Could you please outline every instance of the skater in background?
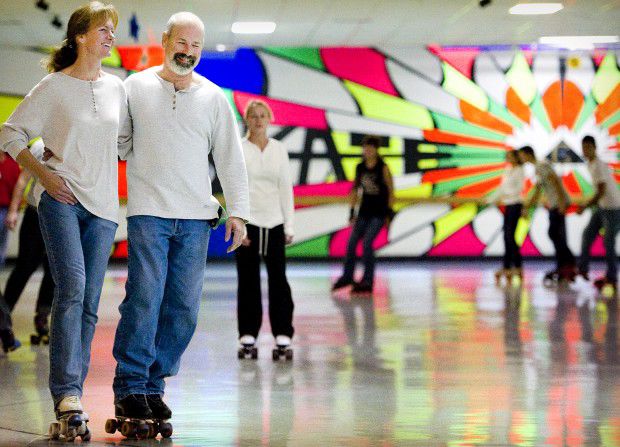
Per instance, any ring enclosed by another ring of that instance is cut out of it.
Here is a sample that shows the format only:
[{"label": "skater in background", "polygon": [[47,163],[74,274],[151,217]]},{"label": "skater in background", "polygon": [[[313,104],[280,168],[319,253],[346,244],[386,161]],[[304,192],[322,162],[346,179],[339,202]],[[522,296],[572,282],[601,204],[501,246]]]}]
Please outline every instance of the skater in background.
[{"label": "skater in background", "polygon": [[605,229],[603,238],[606,256],[607,271],[603,281],[615,285],[617,281],[617,256],[615,246],[616,236],[620,228],[620,192],[610,169],[607,164],[597,157],[595,139],[591,136],[585,136],[582,140],[582,149],[587,162],[587,168],[590,173],[595,191],[593,196],[579,209],[580,214],[585,208],[591,208],[592,212],[590,220],[583,232],[582,240],[581,255],[579,262],[579,272],[585,279],[589,280],[590,251],[596,237],[601,229]]},{"label": "skater in background", "polygon": [[537,205],[541,195],[544,191],[547,203],[549,216],[549,225],[548,234],[555,248],[556,270],[547,274],[548,278],[565,279],[572,280],[576,273],[575,258],[567,243],[567,235],[565,218],[570,199],[562,184],[561,180],[554,170],[552,165],[546,161],[537,161],[533,149],[527,145],[518,151],[523,163],[530,163],[535,166],[536,182],[532,196],[523,206],[522,214],[526,216],[530,208]]},{"label": "skater in background", "polygon": [[[374,240],[383,226],[391,221],[394,214],[392,209],[394,197],[393,188],[393,180],[389,169],[378,152],[381,142],[379,137],[373,136],[365,136],[362,142],[363,161],[357,165],[355,179],[350,195],[350,213],[349,220],[353,228],[348,244],[344,265],[344,271],[342,275],[333,285],[332,290],[336,290],[353,284],[353,292],[369,292],[373,290],[375,260],[374,250],[372,246]],[[354,282],[354,274],[357,244],[363,237],[363,251],[362,260],[364,264],[364,274],[361,282]]]},{"label": "skater in background", "polygon": [[[24,192],[30,183],[26,201],[27,201],[19,233],[19,249],[15,265],[7,281],[4,296],[7,309],[12,312],[29,279],[39,266],[43,265],[44,275],[39,289],[34,320],[36,334],[31,336],[31,344],[47,343],[49,339],[48,317],[51,311],[54,289],[54,285],[49,266],[43,238],[41,234],[37,210],[35,206],[34,187],[31,181],[32,175],[29,171],[24,169],[21,173],[14,189],[5,224],[8,229],[13,231],[17,225],[19,210]],[[29,148],[37,160],[41,161],[44,153],[44,143],[39,139]],[[3,311],[4,306],[0,306],[0,327],[13,328],[10,314]]]},{"label": "skater in background", "polygon": [[499,283],[502,276],[510,278],[516,275],[522,278],[522,258],[519,247],[515,239],[515,234],[518,221],[521,216],[523,205],[523,199],[522,194],[524,183],[524,171],[517,150],[511,150],[506,153],[506,160],[509,165],[504,173],[500,187],[487,200],[488,203],[502,204],[505,206],[503,227],[504,237],[505,253],[503,259],[503,268],[499,270],[495,273],[496,282]]},{"label": "skater in background", "polygon": [[[118,159],[117,136],[120,122],[126,112],[126,94],[120,79],[101,70],[101,60],[109,56],[119,16],[113,6],[92,2],[74,11],[69,19],[66,38],[60,47],[52,52],[47,67],[50,73],[32,89],[9,118],[0,132],[0,148],[8,153],[37,178],[34,196],[38,206],[39,219],[55,285],[50,334],[50,374],[49,383],[57,419],[77,421],[79,428],[61,433],[68,441],[80,435],[86,440],[89,436],[85,423],[89,419],[80,402],[90,361],[90,348],[95,329],[99,300],[117,225],[119,208],[117,171]],[[44,164],[40,163],[27,147],[29,141],[40,136],[53,156]],[[51,437],[57,437],[62,426],[55,422],[50,428]]]},{"label": "skater in background", "polygon": [[165,379],[178,373],[182,356],[195,331],[203,288],[211,227],[218,222],[219,203],[213,198],[209,173],[209,156],[211,152],[227,205],[226,241],[233,239],[229,252],[239,247],[245,233],[245,221],[249,216],[247,175],[236,120],[226,97],[220,88],[194,71],[200,60],[204,39],[204,24],[195,14],[181,11],[170,18],[162,38],[164,53],[163,66],[152,67],[129,77],[125,80],[131,120],[126,122],[119,135],[119,153],[127,162],[128,200],[127,210],[129,255],[126,296],[119,308],[121,317],[116,333],[113,352],[117,365],[113,386],[115,398],[115,416],[119,418],[167,420],[173,414],[164,401]]},{"label": "skater in background", "polygon": [[272,111],[264,101],[254,100],[247,105],[244,116],[248,131],[242,143],[248,176],[250,195],[250,218],[247,228],[247,234],[236,254],[238,278],[237,308],[239,339],[242,346],[253,346],[261,326],[263,313],[261,296],[260,263],[262,258],[267,268],[269,292],[269,314],[272,333],[279,347],[290,346],[294,331],[292,324],[294,306],[289,285],[286,276],[285,245],[292,243],[294,232],[293,225],[294,211],[293,187],[289,172],[289,161],[287,149],[278,141],[267,136],[267,129],[273,118]]},{"label": "skater in background", "polygon": [[[0,152],[0,268],[4,266],[6,252],[8,239],[8,228],[3,224],[8,214],[12,196],[20,174],[20,169],[17,163],[3,152]],[[11,308],[0,293],[0,342],[5,353],[16,350],[21,344],[15,337],[11,327],[10,314]]]}]

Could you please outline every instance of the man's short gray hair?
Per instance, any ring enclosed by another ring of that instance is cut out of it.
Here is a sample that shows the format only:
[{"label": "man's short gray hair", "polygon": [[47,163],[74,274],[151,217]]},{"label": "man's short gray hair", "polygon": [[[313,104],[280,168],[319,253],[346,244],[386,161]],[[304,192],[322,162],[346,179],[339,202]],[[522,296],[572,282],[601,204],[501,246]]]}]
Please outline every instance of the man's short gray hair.
[{"label": "man's short gray hair", "polygon": [[174,14],[170,17],[167,23],[165,33],[170,36],[174,26],[184,24],[194,24],[198,25],[201,29],[204,36],[204,24],[200,18],[192,12],[182,11]]}]

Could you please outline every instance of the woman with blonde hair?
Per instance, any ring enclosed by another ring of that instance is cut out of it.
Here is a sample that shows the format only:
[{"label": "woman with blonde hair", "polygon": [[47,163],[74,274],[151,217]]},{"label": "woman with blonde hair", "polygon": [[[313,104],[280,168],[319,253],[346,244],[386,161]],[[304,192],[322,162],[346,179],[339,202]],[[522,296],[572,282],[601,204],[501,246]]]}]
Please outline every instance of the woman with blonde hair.
[{"label": "woman with blonde hair", "polygon": [[236,254],[238,277],[238,325],[240,346],[239,359],[249,355],[256,359],[257,351],[254,345],[262,323],[262,312],[260,274],[260,261],[262,257],[267,269],[269,290],[269,313],[271,329],[277,345],[272,354],[275,361],[283,355],[288,359],[292,358],[292,352],[289,348],[294,331],[292,324],[294,306],[285,270],[285,246],[293,241],[294,204],[292,182],[290,177],[288,152],[280,142],[267,136],[267,129],[273,118],[273,114],[266,102],[254,100],[248,103],[244,114],[248,132],[242,143],[249,181],[251,218],[247,226],[247,234]]},{"label": "woman with blonde hair", "polygon": [[[120,79],[101,70],[101,61],[109,55],[115,39],[114,34],[119,15],[113,6],[93,1],[75,10],[69,19],[66,38],[50,57],[47,66],[50,73],[33,88],[5,123],[0,134],[0,148],[7,152],[38,179],[34,194],[55,288],[50,331],[50,371],[49,384],[57,420],[50,427],[50,436],[71,441],[80,435],[84,441],[91,438],[86,423],[88,419],[80,401],[90,361],[90,348],[95,329],[99,299],[118,220],[117,139],[119,124],[125,119],[127,111],[125,90]],[[52,157],[44,163],[39,162],[27,148],[29,140],[41,136]]]}]

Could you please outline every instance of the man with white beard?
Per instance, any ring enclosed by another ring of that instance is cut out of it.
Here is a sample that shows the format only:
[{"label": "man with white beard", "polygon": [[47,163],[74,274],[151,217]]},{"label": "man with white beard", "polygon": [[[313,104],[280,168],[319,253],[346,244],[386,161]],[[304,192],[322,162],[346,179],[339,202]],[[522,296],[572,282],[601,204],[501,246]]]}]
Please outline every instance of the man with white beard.
[{"label": "man with white beard", "polygon": [[129,251],[126,296],[120,307],[121,318],[116,334],[113,352],[117,365],[114,382],[115,412],[118,422],[128,419],[164,421],[170,419],[171,411],[162,400],[166,378],[178,373],[181,356],[195,331],[202,290],[211,224],[218,219],[219,204],[212,198],[208,156],[211,152],[227,204],[226,241],[233,237],[229,252],[240,246],[249,214],[247,174],[234,114],[221,88],[194,72],[203,48],[204,24],[193,13],[181,12],[171,16],[162,38],[165,55],[164,64],[132,75],[125,81],[131,118],[119,132],[119,154],[127,163],[128,195],[128,235]]}]

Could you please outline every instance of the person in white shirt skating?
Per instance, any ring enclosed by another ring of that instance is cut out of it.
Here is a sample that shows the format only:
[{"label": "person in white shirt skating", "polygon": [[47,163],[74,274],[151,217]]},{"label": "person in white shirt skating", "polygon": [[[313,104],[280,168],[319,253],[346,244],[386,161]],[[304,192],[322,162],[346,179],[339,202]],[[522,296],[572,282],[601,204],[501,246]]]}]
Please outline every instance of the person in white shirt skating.
[{"label": "person in white shirt skating", "polygon": [[248,131],[247,137],[242,142],[250,189],[250,218],[247,228],[247,234],[236,254],[238,278],[238,328],[240,339],[239,359],[248,356],[256,359],[257,351],[254,345],[262,323],[262,310],[260,276],[260,259],[264,260],[267,269],[269,290],[269,314],[272,332],[276,342],[276,348],[272,352],[274,361],[283,356],[288,359],[292,359],[292,351],[289,347],[294,333],[292,322],[294,306],[285,270],[285,246],[293,241],[294,200],[292,182],[290,177],[288,152],[280,142],[267,136],[267,129],[273,118],[272,111],[264,101],[255,100],[248,103],[244,116]]}]

